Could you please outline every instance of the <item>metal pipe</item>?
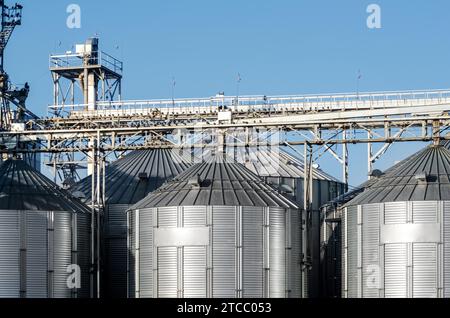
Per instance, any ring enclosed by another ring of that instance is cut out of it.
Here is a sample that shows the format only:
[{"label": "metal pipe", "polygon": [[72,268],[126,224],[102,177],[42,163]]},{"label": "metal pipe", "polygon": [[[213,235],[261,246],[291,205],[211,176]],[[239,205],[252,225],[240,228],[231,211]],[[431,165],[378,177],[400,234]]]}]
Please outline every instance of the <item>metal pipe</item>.
[{"label": "metal pipe", "polygon": [[[95,282],[94,276],[95,266],[95,227],[96,229],[95,222],[95,186],[95,168],[91,176],[91,259],[90,280],[91,288],[90,293],[90,297],[94,299],[95,293],[95,288],[94,290]],[[95,160],[92,156],[91,159],[92,164],[93,164]]]},{"label": "metal pipe", "polygon": [[[368,171],[367,176],[368,174],[368,180],[372,179],[370,175],[373,169],[372,154],[373,156],[372,149],[372,144],[373,143],[369,142],[367,144],[367,167]],[[371,140],[372,136],[372,134],[370,130],[367,133],[368,138],[366,139]]]},{"label": "metal pipe", "polygon": [[[343,181],[345,185],[346,189],[345,190],[346,193],[348,190],[349,179],[348,162],[348,150],[347,145],[348,144],[344,143],[342,145],[342,152],[343,152],[342,156],[343,176]],[[344,141],[347,140],[347,132],[344,128],[342,135],[343,136],[342,140]]]},{"label": "metal pipe", "polygon": [[100,131],[98,131],[97,136],[97,143],[96,162],[95,164],[97,172],[96,177],[97,177],[97,181],[96,185],[97,189],[97,225],[96,230],[97,252],[97,298],[101,298],[101,290],[100,286],[101,280],[101,247],[100,249],[101,243],[101,212],[103,208],[101,200],[102,196],[101,195],[101,184],[100,180],[102,172],[101,154],[100,152],[101,146]]}]

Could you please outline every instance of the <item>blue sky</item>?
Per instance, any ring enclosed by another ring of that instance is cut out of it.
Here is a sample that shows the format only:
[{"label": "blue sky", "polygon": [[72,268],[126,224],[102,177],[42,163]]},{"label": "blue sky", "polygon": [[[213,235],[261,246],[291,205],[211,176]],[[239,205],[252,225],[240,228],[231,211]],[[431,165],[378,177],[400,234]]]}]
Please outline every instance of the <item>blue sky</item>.
[{"label": "blue sky", "polygon": [[[99,34],[102,48],[125,62],[123,93],[125,99],[171,98],[171,77],[176,77],[175,97],[197,97],[210,96],[220,91],[235,95],[237,72],[243,77],[240,87],[241,94],[263,94],[267,95],[345,92],[356,92],[358,68],[362,74],[360,91],[448,88],[450,79],[450,42],[448,38],[450,2],[444,0],[422,1],[352,0],[339,1],[327,0],[286,0],[268,1],[246,0],[208,1],[204,0],[176,1],[100,0],[44,1],[20,0],[24,7],[24,22],[16,31],[7,49],[6,69],[14,83],[29,82],[32,90],[28,103],[30,109],[43,116],[52,100],[52,85],[48,65],[48,54],[64,52],[88,37]],[[376,164],[376,168],[384,169],[416,150],[424,144],[398,144]],[[351,146],[351,185],[357,185],[365,179],[365,162],[359,157],[365,146]],[[66,28],[66,7],[72,3],[80,5],[82,12],[82,29]],[[366,8],[372,2],[381,6],[382,29],[368,30]],[[335,163],[327,157],[320,165],[335,176],[341,176]]]}]

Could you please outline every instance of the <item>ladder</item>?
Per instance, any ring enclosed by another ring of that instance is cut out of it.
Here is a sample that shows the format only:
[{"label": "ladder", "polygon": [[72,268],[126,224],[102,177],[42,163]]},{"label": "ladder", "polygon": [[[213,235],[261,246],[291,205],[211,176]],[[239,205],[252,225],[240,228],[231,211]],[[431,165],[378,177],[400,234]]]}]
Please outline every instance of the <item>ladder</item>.
[{"label": "ladder", "polygon": [[0,33],[0,52],[3,52],[12,34],[15,27],[15,24],[6,23],[3,28],[3,29]]}]

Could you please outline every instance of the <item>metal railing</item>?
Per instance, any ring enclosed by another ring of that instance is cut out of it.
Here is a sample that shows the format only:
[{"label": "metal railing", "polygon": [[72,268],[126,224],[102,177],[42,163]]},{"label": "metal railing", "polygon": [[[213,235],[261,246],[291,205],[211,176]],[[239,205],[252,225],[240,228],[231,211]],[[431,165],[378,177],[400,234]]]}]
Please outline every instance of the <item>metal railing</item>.
[{"label": "metal railing", "polygon": [[49,61],[50,69],[65,68],[78,68],[83,67],[87,65],[93,65],[102,66],[116,73],[121,74],[123,71],[123,62],[102,51],[94,52],[89,54],[77,53],[69,53],[61,55],[51,55]]},{"label": "metal railing", "polygon": [[123,116],[144,114],[155,111],[172,114],[199,114],[215,113],[220,110],[230,110],[236,113],[257,112],[283,112],[288,111],[309,112],[332,111],[342,111],[372,109],[435,105],[450,103],[450,90],[432,90],[428,91],[403,91],[381,92],[354,94],[313,95],[271,96],[246,96],[238,97],[220,95],[208,98],[199,98],[167,100],[139,100],[106,102],[100,101],[95,104],[96,110],[86,110],[95,105],[82,104],[70,105],[55,105],[49,106],[49,113],[54,114],[67,114],[71,116],[93,117],[98,116]]}]

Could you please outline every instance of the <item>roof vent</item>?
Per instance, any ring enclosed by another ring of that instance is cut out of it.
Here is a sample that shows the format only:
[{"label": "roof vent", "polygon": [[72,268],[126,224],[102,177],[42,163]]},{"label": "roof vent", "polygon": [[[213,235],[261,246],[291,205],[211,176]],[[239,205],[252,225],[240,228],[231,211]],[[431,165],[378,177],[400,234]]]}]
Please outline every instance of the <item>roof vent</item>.
[{"label": "roof vent", "polygon": [[376,169],[372,170],[369,174],[370,177],[378,178],[382,176],[383,174],[383,172],[382,171],[378,169]]},{"label": "roof vent", "polygon": [[193,188],[199,188],[201,185],[201,179],[199,175],[195,175],[197,176],[191,177],[188,181],[188,186],[192,187]]},{"label": "roof vent", "polygon": [[76,182],[73,178],[69,177],[70,178],[66,178],[63,182],[63,188],[67,190],[68,189],[69,189],[75,185],[76,183]]},{"label": "roof vent", "polygon": [[294,192],[293,188],[290,186],[286,184],[284,184],[280,186],[282,193],[287,194],[293,194]]},{"label": "roof vent", "polygon": [[423,173],[419,173],[415,175],[415,178],[419,184],[427,184],[428,178],[428,176],[426,172],[421,172]]},{"label": "roof vent", "polygon": [[72,196],[76,198],[82,200],[80,199],[85,199],[86,197],[84,193],[80,191],[76,191],[72,193]]},{"label": "roof vent", "polygon": [[144,181],[148,180],[148,174],[146,172],[142,172],[138,174],[138,178],[142,181]]}]

